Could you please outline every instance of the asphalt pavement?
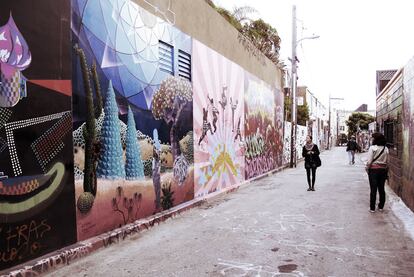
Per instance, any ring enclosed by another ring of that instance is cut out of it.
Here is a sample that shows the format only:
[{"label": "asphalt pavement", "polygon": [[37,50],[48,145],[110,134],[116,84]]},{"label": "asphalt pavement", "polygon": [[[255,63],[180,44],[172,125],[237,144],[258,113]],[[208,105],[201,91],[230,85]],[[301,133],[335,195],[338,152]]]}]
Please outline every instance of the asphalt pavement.
[{"label": "asphalt pavement", "polygon": [[285,170],[242,187],[235,192],[221,196],[198,207],[185,212],[149,230],[131,237],[122,242],[103,249],[49,274],[47,276],[223,276],[414,276],[414,215],[391,190],[387,188],[387,198],[384,212],[369,213],[369,186],[363,163],[366,154],[357,154],[356,165],[348,165],[345,148],[340,147],[321,153],[322,166],[317,172],[316,191],[307,191],[306,176],[302,162],[297,168]]}]

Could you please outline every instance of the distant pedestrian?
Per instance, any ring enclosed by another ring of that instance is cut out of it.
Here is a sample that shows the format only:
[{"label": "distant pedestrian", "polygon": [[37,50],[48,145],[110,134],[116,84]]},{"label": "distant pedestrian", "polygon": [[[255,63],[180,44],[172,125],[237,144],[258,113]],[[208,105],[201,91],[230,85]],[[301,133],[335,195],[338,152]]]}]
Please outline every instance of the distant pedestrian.
[{"label": "distant pedestrian", "polygon": [[348,153],[349,160],[349,164],[351,165],[355,164],[355,153],[358,149],[359,147],[355,139],[355,136],[351,136],[351,139],[348,141],[346,150]]},{"label": "distant pedestrian", "polygon": [[[306,142],[302,150],[302,155],[305,159],[305,170],[306,168],[308,187],[309,185],[308,191],[315,191],[314,187],[316,179],[316,171],[317,167],[321,166],[321,161],[319,156],[320,152],[317,145],[312,142],[312,136],[308,135],[306,138]],[[311,175],[312,173],[312,177],[311,179]]]},{"label": "distant pedestrian", "polygon": [[384,207],[385,201],[385,190],[384,188],[385,182],[388,177],[388,158],[389,152],[386,146],[386,139],[383,134],[379,133],[375,133],[372,135],[373,139],[372,145],[368,151],[368,159],[366,165],[366,169],[368,174],[370,187],[370,212],[375,212],[376,196],[378,189],[379,195],[379,199],[378,210],[382,212]]}]

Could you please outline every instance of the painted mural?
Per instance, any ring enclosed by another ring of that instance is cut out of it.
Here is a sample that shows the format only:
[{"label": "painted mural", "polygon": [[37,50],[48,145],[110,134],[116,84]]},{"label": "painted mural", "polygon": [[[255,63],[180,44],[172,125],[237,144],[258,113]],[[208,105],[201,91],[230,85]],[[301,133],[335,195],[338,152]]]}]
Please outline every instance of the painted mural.
[{"label": "painted mural", "polygon": [[178,30],[169,23],[151,14],[128,0],[109,1],[72,0],[73,63],[74,113],[74,136],[77,233],[79,241],[172,207],[194,198],[192,110],[193,106],[191,76],[191,38]]},{"label": "painted mural", "polygon": [[[0,270],[19,264],[70,244],[76,242],[76,229],[73,175],[71,96],[70,36],[70,2],[47,0],[39,2],[32,0],[22,2],[5,0],[1,2],[0,17]],[[31,12],[36,6],[36,13]]]},{"label": "painted mural", "polygon": [[279,90],[272,89],[269,85],[250,74],[246,73],[245,82],[245,94],[244,98],[245,114],[245,135],[246,141],[245,164],[246,162],[245,175],[247,179],[263,174],[279,167],[282,165],[283,153],[283,96]]},{"label": "painted mural", "polygon": [[[291,148],[291,123],[286,121],[284,123],[284,131],[283,158],[283,164],[289,164],[290,162],[291,152],[290,154]],[[296,154],[297,160],[303,159],[302,158],[302,149],[305,143],[307,134],[308,134],[308,130],[307,126],[297,125],[297,131],[296,150]]]},{"label": "painted mural", "polygon": [[403,83],[404,90],[403,95],[403,124],[402,128],[403,132],[403,143],[402,166],[403,175],[402,180],[403,185],[401,194],[404,201],[413,211],[414,209],[414,161],[412,157],[414,157],[414,59],[413,57],[404,68]]},{"label": "painted mural", "polygon": [[244,178],[244,109],[243,104],[244,82],[244,73],[242,68],[194,39],[193,42],[193,64],[194,70],[193,74],[194,104],[195,178],[195,196],[200,197],[223,189],[242,182]]}]

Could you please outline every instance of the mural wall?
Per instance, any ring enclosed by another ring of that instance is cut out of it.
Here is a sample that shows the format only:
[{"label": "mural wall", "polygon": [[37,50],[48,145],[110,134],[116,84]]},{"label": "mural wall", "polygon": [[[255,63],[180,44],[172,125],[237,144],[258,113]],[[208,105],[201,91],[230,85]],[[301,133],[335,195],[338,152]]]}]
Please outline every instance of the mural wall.
[{"label": "mural wall", "polygon": [[[291,155],[290,156],[291,146],[291,126],[292,126],[290,122],[285,121],[284,131],[283,156],[283,164],[289,164]],[[302,149],[304,145],[306,140],[306,136],[308,135],[308,130],[307,126],[297,125],[297,131],[296,150],[296,154],[297,160],[302,159]]]},{"label": "mural wall", "polygon": [[250,74],[246,73],[245,84],[245,94],[244,98],[245,114],[245,127],[246,147],[245,158],[246,166],[245,175],[247,179],[260,175],[277,168],[282,165],[283,151],[283,95],[279,90],[273,90],[269,85]]},{"label": "mural wall", "polygon": [[191,56],[191,38],[178,30],[169,23],[158,18],[128,0],[110,1],[72,0],[72,9],[74,116],[74,132],[75,172],[77,231],[78,239],[82,240],[169,208],[180,203],[190,200],[194,197],[192,113]]},{"label": "mural wall", "polygon": [[195,168],[195,196],[199,197],[239,183],[244,180],[244,116],[243,98],[244,90],[244,73],[242,68],[194,39],[193,41],[193,62],[194,114]]},{"label": "mural wall", "polygon": [[246,74],[245,82],[246,92],[244,102],[245,109],[246,147],[246,180],[270,171],[279,167],[282,165],[283,153],[283,94],[278,90],[272,89],[269,85],[250,74]]},{"label": "mural wall", "polygon": [[412,157],[414,157],[414,59],[411,59],[408,64],[404,67],[403,84],[404,91],[403,94],[403,134],[403,144],[402,167],[403,174],[402,179],[403,184],[401,196],[406,204],[414,211],[414,161]]},{"label": "mural wall", "polygon": [[1,2],[0,17],[0,270],[13,266],[76,242],[75,202],[74,201],[72,140],[70,42],[70,3],[66,1],[45,0],[41,1],[28,0],[23,2],[5,0]]}]

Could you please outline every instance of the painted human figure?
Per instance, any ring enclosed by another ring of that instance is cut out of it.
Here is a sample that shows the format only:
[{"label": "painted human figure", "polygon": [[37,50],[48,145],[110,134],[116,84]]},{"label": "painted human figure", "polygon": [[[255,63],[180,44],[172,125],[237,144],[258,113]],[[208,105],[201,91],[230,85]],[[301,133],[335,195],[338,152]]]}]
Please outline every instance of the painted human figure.
[{"label": "painted human figure", "polygon": [[214,99],[209,97],[207,94],[207,97],[210,103],[209,106],[211,107],[211,111],[213,119],[212,125],[213,125],[214,130],[213,132],[215,133],[217,129],[217,124],[219,111],[214,105]]},{"label": "painted human figure", "polygon": [[225,92],[227,89],[226,85],[225,87],[224,85],[223,88],[221,96],[221,101],[219,101],[220,106],[221,105],[223,112],[223,126],[224,124],[224,119],[225,113],[224,115],[225,108],[227,104],[227,100]]},{"label": "painted human figure", "polygon": [[199,145],[200,145],[202,141],[207,134],[208,131],[210,131],[212,135],[213,134],[212,127],[211,129],[211,124],[209,123],[207,117],[208,119],[208,109],[207,111],[204,107],[203,110],[203,119],[202,134],[199,140],[198,146]]},{"label": "painted human figure", "polygon": [[239,138],[241,142],[242,140],[240,126],[241,121],[241,117],[239,117],[238,124],[237,123],[237,128],[236,135],[234,139],[236,142],[237,138]]},{"label": "painted human figure", "polygon": [[161,166],[160,161],[160,153],[161,147],[160,143],[158,139],[158,134],[157,129],[153,129],[153,136],[154,140],[153,149],[152,173],[153,183],[155,194],[155,208],[156,212],[160,211],[161,205],[161,185],[160,170]]},{"label": "painted human figure", "polygon": [[232,111],[232,132],[234,132],[234,114],[238,104],[238,100],[237,99],[235,103],[233,102],[231,96],[230,98],[230,104]]}]

